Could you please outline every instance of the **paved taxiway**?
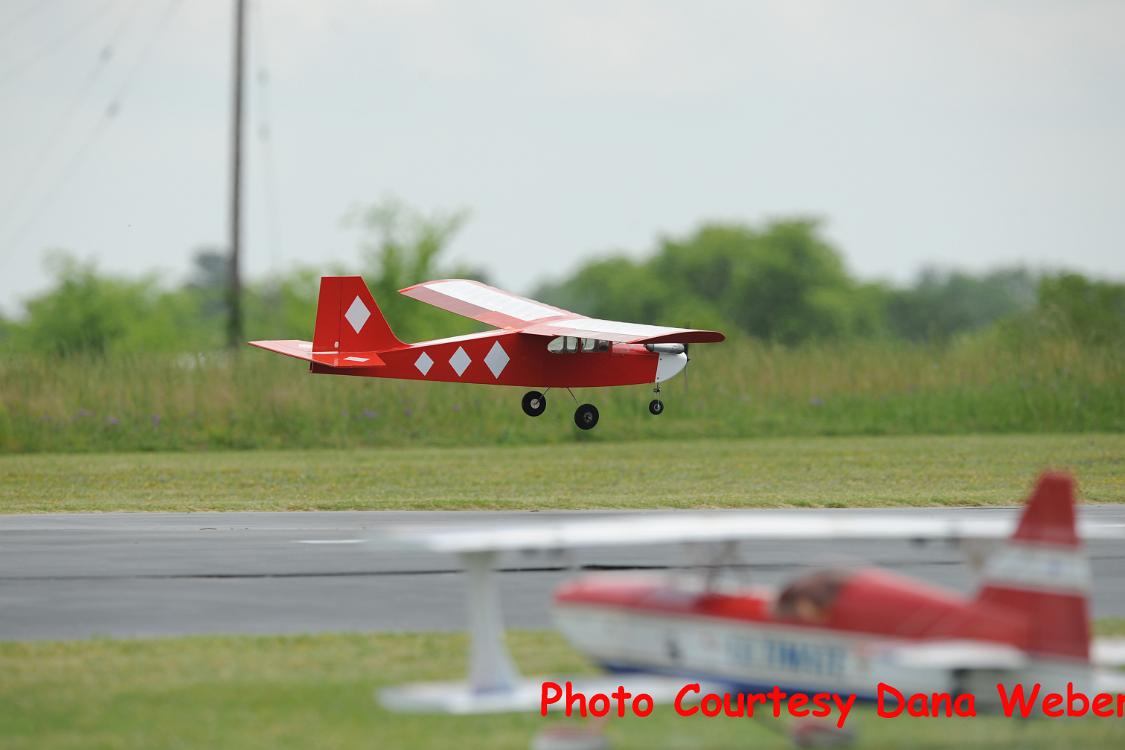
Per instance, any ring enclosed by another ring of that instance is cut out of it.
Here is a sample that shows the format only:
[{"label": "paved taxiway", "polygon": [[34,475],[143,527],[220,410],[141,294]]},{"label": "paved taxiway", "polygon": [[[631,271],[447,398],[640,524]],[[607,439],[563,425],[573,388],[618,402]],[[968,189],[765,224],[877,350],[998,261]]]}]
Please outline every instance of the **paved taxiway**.
[{"label": "paved taxiway", "polygon": [[[301,512],[279,513],[115,514],[0,516],[0,640],[149,636],[207,633],[278,633],[383,630],[443,630],[463,628],[463,586],[456,558],[414,552],[384,551],[346,541],[364,537],[371,530],[398,524],[468,524],[512,519],[542,521],[555,516],[576,517],[585,513]],[[872,563],[960,590],[972,588],[972,576],[957,549],[944,545],[813,543],[743,544],[750,580],[775,584],[811,565]],[[680,552],[666,547],[582,551],[567,561],[538,557],[502,558],[499,580],[506,621],[511,628],[549,626],[548,604],[552,588],[575,572],[562,566],[656,567],[686,563]],[[1113,543],[1090,544],[1095,583],[1093,612],[1096,617],[1125,616],[1125,548]],[[1100,522],[1125,523],[1125,506],[1084,506],[1084,517]],[[1015,514],[1015,509],[942,509],[894,509],[900,514]],[[799,511],[793,513],[865,513],[861,510]]]}]

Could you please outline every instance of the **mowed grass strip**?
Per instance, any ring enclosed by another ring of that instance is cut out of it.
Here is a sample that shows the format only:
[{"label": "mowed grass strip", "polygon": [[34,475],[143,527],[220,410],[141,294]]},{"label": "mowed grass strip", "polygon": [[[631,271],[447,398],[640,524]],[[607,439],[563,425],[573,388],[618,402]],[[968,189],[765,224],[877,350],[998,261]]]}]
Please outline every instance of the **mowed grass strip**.
[{"label": "mowed grass strip", "polygon": [[[0,644],[0,744],[6,748],[153,747],[295,748],[362,747],[446,750],[454,747],[525,750],[533,736],[554,721],[579,722],[558,717],[542,718],[536,713],[460,716],[392,714],[380,708],[372,697],[378,688],[411,681],[461,678],[467,641],[459,634],[332,634],[311,636],[243,637],[195,637],[134,641],[105,640]],[[1121,748],[1125,742],[1125,723],[1114,719],[1020,721],[1003,717],[887,719],[857,707],[847,725],[858,733],[861,747]],[[612,719],[607,728],[614,748],[790,748],[783,721],[740,718],[683,718],[663,706],[648,718]],[[526,675],[579,675],[594,670],[554,632],[515,631],[508,638],[517,662]],[[1125,633],[1125,623],[1119,620],[1101,626],[1103,632]]]},{"label": "mowed grass strip", "polygon": [[407,509],[528,509],[803,507],[838,507],[1019,504],[1040,470],[1065,469],[1077,475],[1083,501],[1105,503],[1125,502],[1125,436],[1118,434],[795,438],[673,441],[466,448],[398,448],[307,451],[10,455],[0,457],[0,512]]}]

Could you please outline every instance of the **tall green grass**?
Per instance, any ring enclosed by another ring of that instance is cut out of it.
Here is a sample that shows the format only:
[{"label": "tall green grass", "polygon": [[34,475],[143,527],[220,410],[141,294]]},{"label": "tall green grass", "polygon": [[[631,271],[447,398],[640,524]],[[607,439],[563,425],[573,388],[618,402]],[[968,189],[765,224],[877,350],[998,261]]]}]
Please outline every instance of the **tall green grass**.
[{"label": "tall green grass", "polygon": [[739,342],[693,348],[687,388],[683,376],[664,386],[665,413],[657,418],[647,414],[650,387],[576,390],[577,399],[598,405],[602,422],[591,433],[579,433],[571,421],[575,405],[567,391],[551,391],[546,415],[533,420],[521,413],[520,389],[309,375],[302,363],[248,348],[237,356],[153,356],[107,359],[9,358],[0,363],[0,448],[6,452],[152,450],[278,447],[333,447],[377,445],[461,445],[659,438],[861,434],[941,434],[979,432],[1045,432],[1122,431],[1125,427],[1125,353],[1117,348],[1084,346],[1068,340],[1045,340],[1030,346],[999,345],[994,337],[980,337],[945,347],[896,342],[817,344],[794,348]]}]

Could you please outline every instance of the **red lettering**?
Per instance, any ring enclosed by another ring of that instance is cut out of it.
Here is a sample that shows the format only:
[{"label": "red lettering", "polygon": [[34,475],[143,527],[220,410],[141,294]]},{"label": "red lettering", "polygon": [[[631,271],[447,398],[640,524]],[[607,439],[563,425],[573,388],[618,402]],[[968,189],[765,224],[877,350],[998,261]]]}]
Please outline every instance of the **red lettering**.
[{"label": "red lettering", "polygon": [[773,702],[773,707],[772,712],[774,717],[780,717],[781,713],[781,701],[787,697],[787,693],[783,692],[778,686],[774,686],[766,696],[769,700]]},{"label": "red lettering", "polygon": [[966,693],[960,695],[955,699],[954,708],[956,715],[963,717],[974,717],[977,715],[975,709],[975,698],[973,694]]},{"label": "red lettering", "polygon": [[741,717],[745,715],[745,694],[741,693],[737,694],[736,702],[734,706],[731,705],[732,694],[726,692],[723,699],[724,712],[727,717]]},{"label": "red lettering", "polygon": [[[633,699],[632,709],[634,714],[639,717],[647,717],[653,712],[654,702],[652,696],[646,693],[640,693]],[[647,707],[643,708],[641,706],[642,702],[647,703]]]},{"label": "red lettering", "polygon": [[624,717],[626,708],[626,703],[633,695],[624,689],[624,686],[619,686],[616,691],[612,694],[612,698],[617,702],[617,717]]},{"label": "red lettering", "polygon": [[837,722],[838,728],[843,729],[847,718],[857,699],[857,695],[853,692],[846,701],[842,700],[839,694],[831,694],[840,712],[840,717]]},{"label": "red lettering", "polygon": [[[1067,703],[1068,705],[1067,712],[1069,716],[1085,716],[1089,710],[1090,706],[1090,701],[1086,694],[1080,691],[1075,692],[1073,682],[1067,682]],[[1075,700],[1080,701],[1080,708],[1075,708]]]},{"label": "red lettering", "polygon": [[816,693],[812,699],[812,704],[817,707],[812,711],[813,716],[820,717],[827,717],[831,712],[831,706],[829,702],[830,695],[826,693]]},{"label": "red lettering", "polygon": [[1113,710],[1112,706],[1113,700],[1110,694],[1106,693],[1099,693],[1094,698],[1092,704],[1092,710],[1095,716],[1100,717],[1108,717],[1113,716]]},{"label": "red lettering", "polygon": [[924,694],[917,693],[912,695],[907,699],[906,710],[909,715],[915,717],[927,716],[927,702]]},{"label": "red lettering", "polygon": [[[602,693],[595,693],[589,700],[588,709],[589,713],[596,717],[604,717],[609,713],[610,707],[609,697]],[[600,708],[596,707],[600,703]]]},{"label": "red lettering", "polygon": [[792,716],[799,717],[806,717],[810,713],[809,709],[804,708],[809,702],[809,697],[807,694],[797,693],[790,697],[789,706],[789,712]]},{"label": "red lettering", "polygon": [[686,708],[681,704],[688,694],[696,694],[700,691],[700,687],[699,683],[688,683],[677,694],[674,700],[674,709],[677,714],[681,716],[690,716],[695,714],[700,709],[696,706],[692,706]]},{"label": "red lettering", "polygon": [[557,682],[543,682],[541,688],[541,703],[540,712],[541,716],[547,716],[548,712],[548,706],[558,701],[562,694],[562,688]]},{"label": "red lettering", "polygon": [[[717,695],[710,693],[703,697],[700,703],[700,709],[705,716],[709,717],[715,717],[721,712],[722,708],[720,701]],[[709,702],[714,706],[709,708]]]},{"label": "red lettering", "polygon": [[[904,695],[894,687],[880,682],[877,687],[877,715],[881,717],[886,717],[891,718],[899,716],[902,712],[904,707]],[[892,709],[886,709],[885,697],[889,695],[895,700],[895,707]]]},{"label": "red lettering", "polygon": [[1063,702],[1063,698],[1061,694],[1055,693],[1048,693],[1042,703],[1042,710],[1044,714],[1050,717],[1061,717],[1064,712],[1060,707]]},{"label": "red lettering", "polygon": [[571,717],[575,702],[577,702],[579,707],[578,712],[579,716],[585,718],[587,715],[585,694],[578,692],[576,693],[572,692],[572,684],[569,680],[565,685],[566,689],[565,700],[565,716]]},{"label": "red lettering", "polygon": [[997,689],[1004,715],[1010,717],[1018,710],[1022,718],[1028,718],[1033,710],[1035,702],[1038,698],[1041,686],[1036,683],[1029,697],[1025,696],[1023,684],[1016,684],[1009,695],[1005,685],[997,683]]}]

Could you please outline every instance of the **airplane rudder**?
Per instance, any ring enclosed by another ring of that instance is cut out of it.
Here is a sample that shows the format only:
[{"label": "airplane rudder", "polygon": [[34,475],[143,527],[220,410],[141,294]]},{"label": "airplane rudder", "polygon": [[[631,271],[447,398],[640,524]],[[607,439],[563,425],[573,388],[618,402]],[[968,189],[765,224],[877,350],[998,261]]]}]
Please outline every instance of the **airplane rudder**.
[{"label": "airplane rudder", "polygon": [[314,329],[313,344],[313,350],[318,352],[339,351],[340,347],[341,299],[342,277],[337,277],[326,276],[321,278],[317,302],[317,310]]}]

